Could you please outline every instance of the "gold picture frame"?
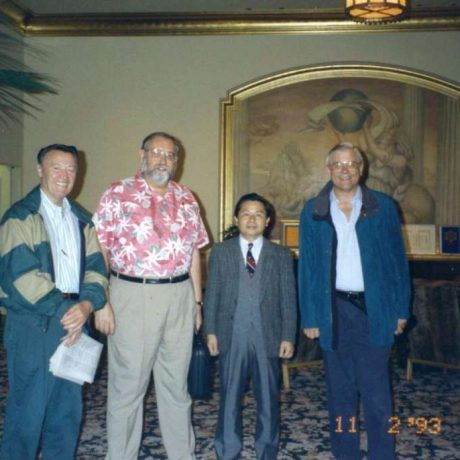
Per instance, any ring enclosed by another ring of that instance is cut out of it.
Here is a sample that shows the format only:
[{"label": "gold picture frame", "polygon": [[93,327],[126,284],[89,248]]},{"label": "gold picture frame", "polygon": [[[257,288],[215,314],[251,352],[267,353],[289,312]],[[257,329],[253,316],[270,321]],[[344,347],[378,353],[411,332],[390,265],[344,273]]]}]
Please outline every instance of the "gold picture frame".
[{"label": "gold picture frame", "polygon": [[293,251],[297,252],[299,247],[299,220],[281,220],[280,223],[282,228],[281,237],[280,241],[282,245],[289,247]]},{"label": "gold picture frame", "polygon": [[[460,145],[459,133],[454,122],[455,115],[460,118],[460,86],[435,75],[422,73],[406,68],[372,64],[350,63],[338,63],[322,66],[311,66],[288,70],[247,83],[229,92],[227,98],[221,102],[220,231],[232,224],[232,213],[235,203],[243,193],[258,192],[274,204],[277,220],[272,237],[294,247],[291,240],[292,221],[298,220],[304,203],[316,194],[328,179],[324,161],[325,155],[336,143],[343,141],[354,142],[369,157],[368,186],[386,192],[398,201],[405,224],[421,224],[438,225],[460,222],[460,195],[453,192],[460,175],[460,166],[453,168],[447,164],[460,164],[460,161],[445,162],[446,157],[460,154],[453,144]],[[350,126],[338,126],[332,115],[336,109],[346,109],[356,115],[358,108],[367,115]],[[393,163],[403,167],[401,179],[394,174]],[[438,257],[440,254],[417,254],[413,257]],[[455,114],[450,123],[449,114]]]}]

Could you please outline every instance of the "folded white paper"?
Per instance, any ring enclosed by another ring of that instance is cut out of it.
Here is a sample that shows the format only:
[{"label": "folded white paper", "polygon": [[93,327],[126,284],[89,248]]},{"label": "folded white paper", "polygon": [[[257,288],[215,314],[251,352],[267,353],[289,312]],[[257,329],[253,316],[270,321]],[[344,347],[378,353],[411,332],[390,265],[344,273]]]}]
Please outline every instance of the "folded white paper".
[{"label": "folded white paper", "polygon": [[62,343],[60,344],[50,359],[50,366],[49,370],[57,377],[63,378],[82,385],[84,382],[93,383],[103,346],[102,344],[85,334],[81,334],[79,340],[71,346],[67,346]]}]

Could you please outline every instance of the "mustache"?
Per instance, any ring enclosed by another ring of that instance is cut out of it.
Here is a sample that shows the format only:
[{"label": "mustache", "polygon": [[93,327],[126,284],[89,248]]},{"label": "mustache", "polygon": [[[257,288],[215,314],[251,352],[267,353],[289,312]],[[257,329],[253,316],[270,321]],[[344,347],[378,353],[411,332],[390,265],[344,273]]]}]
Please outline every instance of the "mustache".
[{"label": "mustache", "polygon": [[145,175],[156,182],[163,185],[167,183],[173,176],[175,171],[170,169],[160,170],[166,165],[160,164],[150,168],[145,160],[143,160],[141,166],[141,172]]}]

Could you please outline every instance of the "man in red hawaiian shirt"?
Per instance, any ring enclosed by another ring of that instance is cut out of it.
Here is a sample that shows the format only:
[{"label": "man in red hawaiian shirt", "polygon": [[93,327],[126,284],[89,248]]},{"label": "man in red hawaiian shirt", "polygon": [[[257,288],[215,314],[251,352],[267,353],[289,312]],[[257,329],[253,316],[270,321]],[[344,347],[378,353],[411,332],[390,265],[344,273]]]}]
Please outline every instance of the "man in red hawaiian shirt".
[{"label": "man in red hawaiian shirt", "polygon": [[109,303],[106,307],[105,316],[100,315],[99,322],[113,323],[114,314],[117,328],[108,341],[109,363],[107,423],[108,437],[108,460],[137,460],[142,435],[143,399],[153,370],[161,433],[169,459],[194,459],[194,436],[191,424],[191,402],[186,383],[191,354],[194,322],[197,329],[201,326],[201,280],[199,250],[208,243],[208,237],[201,218],[198,204],[190,190],[172,180],[177,167],[180,144],[176,138],[166,133],[155,132],[145,138],[140,149],[141,169],[135,176],[113,183],[101,198],[94,217],[98,237],[111,271]]}]

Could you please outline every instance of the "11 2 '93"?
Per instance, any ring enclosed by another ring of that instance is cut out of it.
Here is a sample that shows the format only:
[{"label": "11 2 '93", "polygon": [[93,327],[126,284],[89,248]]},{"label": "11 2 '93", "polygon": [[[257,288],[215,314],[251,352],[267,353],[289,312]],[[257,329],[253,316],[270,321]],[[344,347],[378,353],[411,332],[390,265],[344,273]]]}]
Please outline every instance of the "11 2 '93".
[{"label": "11 2 '93", "polygon": [[[392,416],[388,421],[389,424],[388,433],[394,435],[399,434],[401,429],[405,427],[414,429],[416,434],[421,435],[427,433],[433,435],[440,435],[442,424],[441,418],[436,416],[434,417],[411,417],[404,418],[397,416]],[[335,429],[335,433],[357,433],[357,421],[355,416],[345,419],[340,416],[335,419],[336,424]]]}]

